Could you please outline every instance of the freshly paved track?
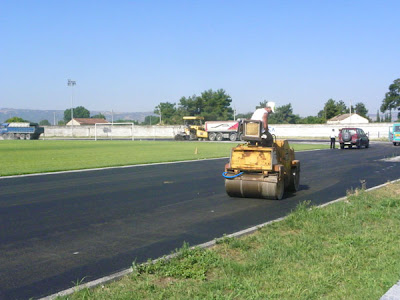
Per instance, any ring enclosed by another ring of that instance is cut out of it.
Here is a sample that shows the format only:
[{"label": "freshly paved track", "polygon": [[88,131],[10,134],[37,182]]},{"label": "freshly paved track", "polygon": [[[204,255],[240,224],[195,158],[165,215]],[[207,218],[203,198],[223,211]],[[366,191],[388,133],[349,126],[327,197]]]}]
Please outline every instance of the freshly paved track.
[{"label": "freshly paved track", "polygon": [[315,204],[321,204],[345,195],[347,190],[361,186],[360,180],[365,180],[368,188],[400,177],[398,163],[380,161],[379,159],[400,155],[400,147],[395,147],[391,144],[375,143],[368,149],[323,150],[297,153],[296,158],[301,160],[301,190],[281,201],[229,198],[225,192],[222,172],[227,159],[112,169],[82,172],[0,179],[0,299],[23,299],[45,296],[72,286],[82,278],[89,281],[129,267],[133,261],[142,262],[150,258],[156,258],[182,246],[184,241],[194,245],[286,215],[301,201],[310,200]]}]

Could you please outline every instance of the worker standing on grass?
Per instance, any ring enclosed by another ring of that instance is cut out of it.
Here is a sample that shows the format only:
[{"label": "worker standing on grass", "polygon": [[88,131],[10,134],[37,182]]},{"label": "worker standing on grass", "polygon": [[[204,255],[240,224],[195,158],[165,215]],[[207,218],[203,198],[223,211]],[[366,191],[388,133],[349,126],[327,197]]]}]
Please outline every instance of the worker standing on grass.
[{"label": "worker standing on grass", "polygon": [[335,149],[335,142],[336,136],[335,129],[332,129],[332,131],[330,137],[330,149]]},{"label": "worker standing on grass", "polygon": [[263,122],[262,139],[262,146],[268,147],[272,147],[273,142],[273,138],[271,134],[268,130],[268,115],[274,113],[275,109],[275,102],[267,102],[265,108],[261,108],[256,110],[253,114],[251,118],[251,120],[256,120],[261,121]]}]

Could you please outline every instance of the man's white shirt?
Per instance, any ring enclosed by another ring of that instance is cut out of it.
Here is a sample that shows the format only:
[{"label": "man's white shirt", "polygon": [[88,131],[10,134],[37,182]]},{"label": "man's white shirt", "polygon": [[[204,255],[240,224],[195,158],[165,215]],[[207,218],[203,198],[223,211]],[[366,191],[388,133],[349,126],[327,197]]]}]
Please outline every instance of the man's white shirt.
[{"label": "man's white shirt", "polygon": [[268,112],[264,109],[266,108],[260,108],[256,110],[253,114],[251,118],[251,120],[256,120],[263,121],[263,117],[265,113],[268,114]]}]

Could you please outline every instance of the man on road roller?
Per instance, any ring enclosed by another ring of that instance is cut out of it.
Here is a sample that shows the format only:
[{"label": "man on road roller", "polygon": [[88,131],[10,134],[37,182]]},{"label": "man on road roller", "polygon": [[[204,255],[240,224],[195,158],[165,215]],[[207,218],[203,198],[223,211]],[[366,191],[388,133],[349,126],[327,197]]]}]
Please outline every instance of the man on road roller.
[{"label": "man on road roller", "polygon": [[274,102],[268,102],[265,108],[256,110],[251,120],[244,120],[243,127],[243,139],[246,143],[233,148],[231,152],[230,162],[225,166],[225,171],[223,175],[225,178],[225,186],[227,194],[232,197],[257,198],[272,199],[281,200],[286,189],[295,192],[299,189],[300,171],[300,161],[295,160],[294,150],[290,148],[287,140],[274,139],[272,135],[268,132],[268,115],[274,112],[275,106]]},{"label": "man on road roller", "polygon": [[260,108],[256,110],[253,114],[251,118],[251,120],[258,120],[263,122],[262,138],[262,142],[263,146],[270,147],[272,147],[273,143],[273,138],[269,131],[268,130],[268,116],[273,113],[275,112],[275,102],[267,102],[265,108]]}]

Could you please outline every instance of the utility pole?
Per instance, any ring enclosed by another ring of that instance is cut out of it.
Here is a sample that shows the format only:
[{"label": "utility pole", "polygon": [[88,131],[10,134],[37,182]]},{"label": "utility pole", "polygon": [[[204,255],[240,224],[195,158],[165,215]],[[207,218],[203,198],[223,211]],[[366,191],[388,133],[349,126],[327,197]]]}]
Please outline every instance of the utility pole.
[{"label": "utility pole", "polygon": [[351,123],[352,109],[351,99],[350,101],[350,123]]},{"label": "utility pole", "polygon": [[73,92],[73,88],[76,84],[76,81],[69,79],[68,80],[68,86],[72,87],[71,88],[71,137],[73,137],[73,96],[74,96]]}]

